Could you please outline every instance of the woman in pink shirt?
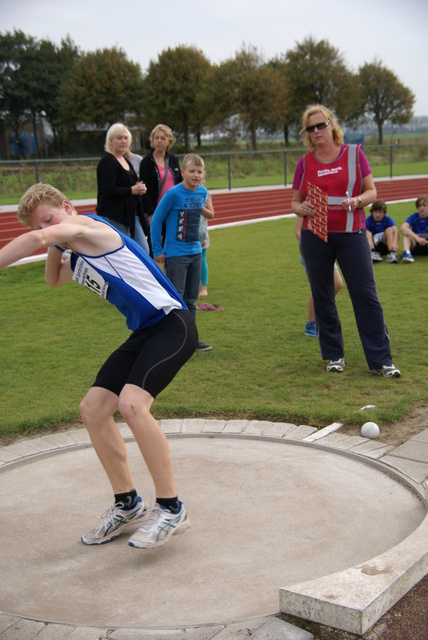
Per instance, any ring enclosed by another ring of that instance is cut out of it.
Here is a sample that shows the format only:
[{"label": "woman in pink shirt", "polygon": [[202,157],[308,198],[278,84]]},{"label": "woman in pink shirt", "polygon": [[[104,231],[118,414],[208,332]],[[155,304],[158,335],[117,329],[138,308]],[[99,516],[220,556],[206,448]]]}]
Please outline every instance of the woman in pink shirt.
[{"label": "woman in pink shirt", "polygon": [[392,362],[389,338],[386,327],[382,307],[377,294],[370,251],[366,235],[364,208],[376,199],[376,190],[368,161],[360,145],[349,145],[344,143],[343,133],[330,109],[322,105],[310,105],[303,115],[301,133],[309,150],[298,162],[293,183],[292,211],[303,219],[300,241],[300,247],[305,263],[313,297],[322,358],[327,361],[327,372],[343,372],[345,365],[343,335],[335,301],[334,264],[337,260],[347,285],[353,306],[358,330],[369,369],[375,373],[389,377],[399,377],[401,373]]},{"label": "woman in pink shirt", "polygon": [[147,191],[143,198],[143,205],[145,214],[149,224],[157,205],[163,196],[169,189],[182,181],[182,177],[178,159],[169,152],[175,141],[171,128],[163,124],[159,124],[155,126],[150,135],[150,144],[152,149],[142,160],[140,166],[140,178],[146,185]]}]

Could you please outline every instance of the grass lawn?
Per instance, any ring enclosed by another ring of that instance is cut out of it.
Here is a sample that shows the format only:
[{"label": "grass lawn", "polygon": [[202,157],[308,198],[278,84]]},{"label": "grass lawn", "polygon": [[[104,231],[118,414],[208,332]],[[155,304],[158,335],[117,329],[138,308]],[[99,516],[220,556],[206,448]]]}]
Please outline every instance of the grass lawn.
[{"label": "grass lawn", "polygon": [[[304,336],[309,285],[299,259],[298,245],[294,237],[294,218],[210,231],[211,245],[208,251],[210,273],[208,302],[224,306],[224,311],[200,311],[197,320],[201,339],[213,345],[213,351],[196,353],[152,406],[156,417],[246,418],[310,424],[320,428],[336,420],[357,426],[367,419],[359,410],[366,404],[377,405],[369,417],[377,422],[392,424],[428,398],[426,386],[426,356],[420,345],[425,329],[426,296],[418,294],[427,279],[428,258],[417,257],[413,265],[375,263],[376,281],[390,335],[394,362],[403,371],[402,379],[383,379],[369,373],[360,342],[346,285],[336,299],[344,332],[346,368],[342,375],[327,374],[320,356],[318,340]],[[123,318],[112,306],[73,283],[53,290],[43,283],[44,262],[7,268],[0,272],[2,299],[0,315],[2,331],[0,335],[2,410],[0,417],[0,435],[24,434],[79,420],[79,401],[93,381],[96,371],[106,357],[128,334]],[[398,227],[413,210],[413,203],[404,203],[387,207]]]}]

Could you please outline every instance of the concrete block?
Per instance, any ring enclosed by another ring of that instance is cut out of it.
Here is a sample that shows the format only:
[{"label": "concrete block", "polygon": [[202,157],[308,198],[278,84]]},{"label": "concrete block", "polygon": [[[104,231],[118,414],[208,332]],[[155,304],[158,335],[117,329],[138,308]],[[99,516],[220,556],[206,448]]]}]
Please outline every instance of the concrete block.
[{"label": "concrete block", "polygon": [[428,550],[426,542],[428,535],[428,515],[420,526],[402,542],[384,553],[365,563],[334,574],[280,589],[280,611],[298,617],[353,633],[362,635],[369,629],[401,598],[428,573]]},{"label": "concrete block", "polygon": [[70,625],[64,625],[60,624],[48,623],[45,627],[37,636],[37,640],[70,640],[70,639],[75,631],[75,627]]},{"label": "concrete block", "polygon": [[382,458],[382,462],[387,464],[397,470],[403,473],[416,482],[421,483],[425,481],[428,477],[428,462],[418,462],[402,458],[396,457],[387,454]]},{"label": "concrete block", "polygon": [[314,636],[308,632],[277,618],[271,618],[263,625],[251,636],[252,640],[314,640]]},{"label": "concrete block", "polygon": [[201,433],[206,420],[202,418],[203,419],[184,419],[182,426],[182,433]]},{"label": "concrete block", "polygon": [[27,440],[27,444],[32,447],[38,452],[46,452],[60,448],[58,444],[53,442],[48,436],[43,436],[39,438],[34,438]]},{"label": "concrete block", "polygon": [[7,629],[13,625],[18,619],[18,618],[9,614],[2,612],[0,612],[0,634]]},{"label": "concrete block", "polygon": [[182,428],[183,424],[183,419],[163,419],[160,421],[160,425],[164,433],[181,433]]},{"label": "concrete block", "polygon": [[185,627],[178,629],[146,629],[142,630],[134,629],[117,629],[105,636],[109,640],[210,640],[215,637],[216,638],[218,633],[224,628],[224,625],[210,625],[201,627]]},{"label": "concrete block", "polygon": [[[326,435],[320,439],[316,439],[316,444],[323,446],[334,448],[338,448],[345,449],[347,448],[346,443],[348,437],[344,434],[331,433]],[[308,441],[308,438],[305,438],[305,442]]]},{"label": "concrete block", "polygon": [[[364,456],[370,458],[375,459],[379,459],[388,453],[394,450],[394,445],[382,445],[377,447],[368,448],[364,453]],[[358,446],[353,449],[353,452],[361,453],[361,448],[362,447]],[[366,445],[361,445],[364,446]]]},{"label": "concrete block", "polygon": [[284,437],[286,439],[304,441],[306,437],[316,432],[317,430],[316,428],[304,425],[300,425],[289,431]]},{"label": "concrete block", "polygon": [[260,435],[264,434],[265,430],[272,426],[273,423],[269,421],[260,421],[254,420],[250,422],[245,430],[245,435]]},{"label": "concrete block", "polygon": [[227,421],[223,431],[223,433],[241,433],[246,429],[249,424],[250,420],[229,420],[231,421]]},{"label": "concrete block", "polygon": [[310,435],[305,438],[305,441],[313,442],[322,438],[336,431],[342,427],[344,423],[335,422],[328,426],[317,431],[317,432]]},{"label": "concrete block", "polygon": [[367,442],[367,439],[362,437],[363,436],[347,436],[345,440],[340,443],[337,444],[337,448],[339,448],[345,450],[354,450],[354,448]]},{"label": "concrete block", "polygon": [[409,441],[414,441],[427,443],[428,445],[428,428],[418,434],[409,439],[411,440]]},{"label": "concrete block", "polygon": [[85,428],[81,428],[83,429],[77,429],[73,431],[73,435],[76,440],[77,444],[87,444],[92,446],[92,445],[88,432]]},{"label": "concrete block", "polygon": [[265,436],[282,438],[283,437],[291,430],[287,427],[286,423],[282,424],[271,423],[273,424],[265,430],[263,435]]},{"label": "concrete block", "polygon": [[73,631],[71,635],[66,640],[99,640],[103,638],[110,638],[110,636],[106,634],[106,628],[88,627],[76,627]]},{"label": "concrete block", "polygon": [[281,427],[284,427],[285,429],[284,436],[286,436],[286,434],[297,427],[298,425],[291,423],[274,423]]},{"label": "concrete block", "polygon": [[426,462],[428,459],[428,443],[424,443],[412,439],[394,449],[391,453],[392,456],[397,457],[405,458],[411,460],[422,462]]},{"label": "concrete block", "polygon": [[30,456],[35,455],[39,452],[28,443],[32,441],[25,441],[25,443],[18,442],[7,446],[2,449],[3,454],[11,456],[13,460],[18,460]]},{"label": "concrete block", "polygon": [[223,629],[213,637],[213,640],[247,640],[249,637],[253,637],[254,632],[259,628],[266,623],[268,617],[265,616],[261,617],[256,617],[227,624],[224,629]]},{"label": "concrete block", "polygon": [[45,623],[32,620],[23,619],[19,619],[11,626],[4,631],[1,636],[1,640],[34,640],[43,629],[45,627]]},{"label": "concrete block", "polygon": [[[5,449],[7,448],[0,448],[0,466],[1,466],[6,463],[13,462],[17,459],[17,454],[12,451],[10,452]],[[20,457],[19,455],[18,458]]]},{"label": "concrete block", "polygon": [[205,433],[222,433],[226,424],[226,420],[205,420],[202,428],[202,432]]},{"label": "concrete block", "polygon": [[50,442],[55,446],[59,448],[63,448],[75,446],[78,443],[71,430],[66,432],[61,432],[45,436],[46,440]]}]

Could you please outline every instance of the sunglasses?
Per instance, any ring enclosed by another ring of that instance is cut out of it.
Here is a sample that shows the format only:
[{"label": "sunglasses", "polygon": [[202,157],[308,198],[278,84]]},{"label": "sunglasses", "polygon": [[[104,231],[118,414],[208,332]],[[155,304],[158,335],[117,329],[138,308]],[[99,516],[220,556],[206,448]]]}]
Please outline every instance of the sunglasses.
[{"label": "sunglasses", "polygon": [[313,133],[316,129],[320,131],[325,129],[330,123],[330,120],[325,121],[327,122],[318,123],[320,124],[313,125],[306,127],[305,131],[308,133]]}]

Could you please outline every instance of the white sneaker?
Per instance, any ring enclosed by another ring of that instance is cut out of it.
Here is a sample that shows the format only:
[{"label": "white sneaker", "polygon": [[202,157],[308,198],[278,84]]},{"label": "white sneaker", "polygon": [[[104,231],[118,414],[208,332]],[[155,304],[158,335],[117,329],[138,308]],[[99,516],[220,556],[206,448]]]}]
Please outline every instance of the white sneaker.
[{"label": "white sneaker", "polygon": [[389,378],[394,377],[394,378],[399,377],[401,377],[401,371],[397,368],[395,366],[392,362],[390,365],[383,365],[382,368],[374,370],[375,374],[378,375],[382,375],[385,377]]},{"label": "white sneaker", "polygon": [[333,361],[332,359],[327,365],[327,372],[343,372],[343,370],[345,366],[345,362],[344,358],[340,358],[338,359]]},{"label": "white sneaker", "polygon": [[381,252],[376,251],[372,251],[371,254],[372,261],[375,262],[382,261],[382,257],[380,253]]},{"label": "white sneaker", "polygon": [[159,547],[165,544],[172,535],[176,535],[184,533],[191,525],[183,504],[180,502],[180,511],[176,514],[157,504],[153,509],[149,510],[149,516],[145,518],[143,523],[131,537],[128,542],[129,546],[148,549]]},{"label": "white sneaker", "polygon": [[389,252],[386,258],[386,262],[389,263],[398,263],[398,259],[396,253],[392,251],[390,252]]},{"label": "white sneaker", "polygon": [[81,539],[84,544],[91,545],[108,543],[118,537],[122,533],[132,531],[136,529],[140,526],[147,515],[148,511],[145,507],[140,497],[136,506],[133,510],[125,510],[120,508],[120,503],[109,508],[102,516],[101,523],[82,536]]}]

